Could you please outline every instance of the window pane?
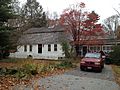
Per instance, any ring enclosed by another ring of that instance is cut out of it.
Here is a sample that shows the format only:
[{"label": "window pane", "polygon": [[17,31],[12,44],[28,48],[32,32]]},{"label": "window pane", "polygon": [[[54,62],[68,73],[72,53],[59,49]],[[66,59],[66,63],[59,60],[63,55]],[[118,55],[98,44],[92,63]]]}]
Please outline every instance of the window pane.
[{"label": "window pane", "polygon": [[94,45],[93,50],[96,51],[96,46],[95,47]]},{"label": "window pane", "polygon": [[54,44],[54,51],[57,51],[57,44]]},{"label": "window pane", "polygon": [[110,50],[110,46],[107,46],[107,50]]},{"label": "window pane", "polygon": [[98,51],[100,51],[100,47],[98,45],[97,50]]},{"label": "window pane", "polygon": [[109,49],[112,50],[112,48],[113,47],[109,46]]},{"label": "window pane", "polygon": [[51,51],[51,45],[49,43],[48,47],[48,51]]},{"label": "window pane", "polygon": [[105,46],[103,46],[103,50],[105,50]]},{"label": "window pane", "polygon": [[93,47],[91,45],[90,50],[93,50]]},{"label": "window pane", "polygon": [[32,46],[31,44],[29,48],[30,50],[31,52],[32,50]]}]

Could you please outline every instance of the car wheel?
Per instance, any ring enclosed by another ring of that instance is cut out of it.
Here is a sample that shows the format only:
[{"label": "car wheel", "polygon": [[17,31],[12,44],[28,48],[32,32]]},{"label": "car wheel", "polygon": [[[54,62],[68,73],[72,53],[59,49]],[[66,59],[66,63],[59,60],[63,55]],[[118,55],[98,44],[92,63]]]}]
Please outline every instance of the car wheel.
[{"label": "car wheel", "polygon": [[86,70],[82,67],[80,67],[80,70],[82,71]]},{"label": "car wheel", "polygon": [[98,72],[102,72],[102,66],[98,71]]},{"label": "car wheel", "polygon": [[104,65],[101,66],[103,70],[104,66]]}]

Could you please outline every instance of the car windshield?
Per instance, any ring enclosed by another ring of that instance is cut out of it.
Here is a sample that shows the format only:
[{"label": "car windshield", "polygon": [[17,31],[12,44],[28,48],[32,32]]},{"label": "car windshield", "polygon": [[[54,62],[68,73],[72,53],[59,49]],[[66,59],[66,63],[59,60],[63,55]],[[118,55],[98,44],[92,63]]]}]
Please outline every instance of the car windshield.
[{"label": "car windshield", "polygon": [[84,56],[87,58],[100,58],[100,53],[88,53]]}]

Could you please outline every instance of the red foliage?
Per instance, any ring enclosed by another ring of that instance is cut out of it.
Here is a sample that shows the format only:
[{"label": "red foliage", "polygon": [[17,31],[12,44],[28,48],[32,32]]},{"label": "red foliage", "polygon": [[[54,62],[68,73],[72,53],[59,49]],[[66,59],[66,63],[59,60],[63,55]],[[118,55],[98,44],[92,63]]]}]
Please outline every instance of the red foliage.
[{"label": "red foliage", "polygon": [[61,16],[60,21],[63,26],[64,24],[65,30],[66,31],[71,34],[73,38],[72,42],[75,44],[76,44],[76,43],[80,45],[81,44],[86,43],[90,43],[88,44],[92,43],[92,44],[96,41],[97,41],[97,44],[99,40],[96,39],[100,39],[100,38],[104,37],[105,33],[104,34],[103,28],[101,24],[97,24],[97,23],[99,19],[98,13],[97,15],[93,10],[91,13],[84,11],[85,5],[84,3],[80,3],[79,5],[74,6],[73,10],[72,8],[65,9],[62,15]]}]

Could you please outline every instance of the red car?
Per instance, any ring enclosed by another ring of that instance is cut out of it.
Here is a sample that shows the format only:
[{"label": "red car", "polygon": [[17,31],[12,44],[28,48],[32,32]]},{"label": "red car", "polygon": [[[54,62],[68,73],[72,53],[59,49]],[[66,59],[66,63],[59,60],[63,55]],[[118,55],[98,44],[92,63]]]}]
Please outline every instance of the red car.
[{"label": "red car", "polygon": [[86,53],[85,57],[81,60],[80,65],[80,69],[83,70],[92,69],[97,71],[102,72],[102,70],[104,67],[104,59],[101,54],[102,53]]}]

